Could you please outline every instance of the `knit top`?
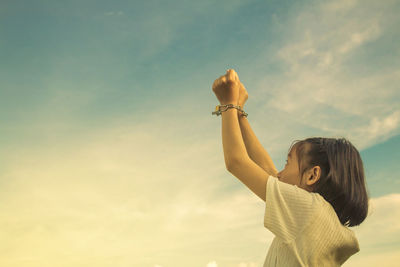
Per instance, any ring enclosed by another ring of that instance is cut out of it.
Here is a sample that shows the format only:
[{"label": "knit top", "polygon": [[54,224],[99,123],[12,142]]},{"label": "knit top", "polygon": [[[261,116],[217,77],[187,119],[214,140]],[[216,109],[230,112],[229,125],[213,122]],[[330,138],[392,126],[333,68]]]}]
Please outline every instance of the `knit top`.
[{"label": "knit top", "polygon": [[292,267],[297,266],[316,266],[320,267],[329,266],[340,266],[351,256],[360,250],[358,242],[354,232],[347,227],[342,225],[333,207],[319,193],[309,192],[296,186],[282,182],[273,176],[269,176],[267,183],[266,194],[266,202],[264,220],[264,226],[275,235],[266,257],[263,267],[278,266]]}]

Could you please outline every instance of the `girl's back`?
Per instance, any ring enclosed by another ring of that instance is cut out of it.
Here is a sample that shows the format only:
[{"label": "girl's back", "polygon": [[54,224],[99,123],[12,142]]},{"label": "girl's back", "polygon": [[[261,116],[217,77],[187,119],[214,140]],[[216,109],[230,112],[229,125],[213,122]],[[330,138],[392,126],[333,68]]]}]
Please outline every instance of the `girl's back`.
[{"label": "girl's back", "polygon": [[279,181],[276,177],[269,176],[267,185],[266,204],[264,220],[264,226],[272,232],[275,236],[265,260],[264,266],[340,266],[352,255],[359,251],[359,245],[353,231],[341,224],[332,206],[319,194],[310,192],[296,186]]}]

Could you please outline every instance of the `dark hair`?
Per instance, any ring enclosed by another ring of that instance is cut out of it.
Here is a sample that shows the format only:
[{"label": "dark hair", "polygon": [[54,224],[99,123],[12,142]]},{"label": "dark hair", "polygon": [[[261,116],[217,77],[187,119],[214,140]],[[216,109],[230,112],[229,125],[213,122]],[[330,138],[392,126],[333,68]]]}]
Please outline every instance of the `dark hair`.
[{"label": "dark hair", "polygon": [[368,195],[365,181],[363,164],[359,152],[349,141],[344,138],[331,138],[314,137],[301,140],[296,140],[293,145],[296,149],[296,153],[299,165],[299,172],[301,179],[306,171],[317,165],[321,168],[321,175],[319,180],[315,183],[312,191],[318,193],[328,202],[332,205],[342,225],[351,227],[361,224],[367,216],[368,212]]}]

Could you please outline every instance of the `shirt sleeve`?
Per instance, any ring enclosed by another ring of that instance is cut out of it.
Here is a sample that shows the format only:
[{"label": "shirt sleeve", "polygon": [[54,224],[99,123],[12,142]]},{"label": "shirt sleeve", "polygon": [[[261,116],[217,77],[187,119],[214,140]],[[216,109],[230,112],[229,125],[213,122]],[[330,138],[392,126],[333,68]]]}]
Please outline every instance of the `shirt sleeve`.
[{"label": "shirt sleeve", "polygon": [[266,194],[266,203],[264,219],[264,226],[272,232],[277,237],[283,240],[283,242],[289,242],[297,237],[307,225],[307,223],[311,222],[314,216],[321,207],[322,196],[317,193],[312,193],[293,185],[282,182],[273,176],[269,176],[267,183]]}]

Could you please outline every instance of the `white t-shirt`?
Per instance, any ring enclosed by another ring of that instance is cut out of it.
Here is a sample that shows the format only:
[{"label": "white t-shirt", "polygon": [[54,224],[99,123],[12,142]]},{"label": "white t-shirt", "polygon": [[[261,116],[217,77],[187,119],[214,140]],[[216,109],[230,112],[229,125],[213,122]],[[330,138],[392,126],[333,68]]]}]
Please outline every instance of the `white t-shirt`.
[{"label": "white t-shirt", "polygon": [[340,266],[352,255],[360,251],[358,242],[353,231],[341,224],[332,206],[319,193],[311,193],[294,185],[289,184],[282,182],[273,176],[269,176],[267,183],[266,194],[266,203],[264,221],[264,226],[272,232],[275,236],[267,254],[263,267],[278,266],[292,267],[297,266]]}]

